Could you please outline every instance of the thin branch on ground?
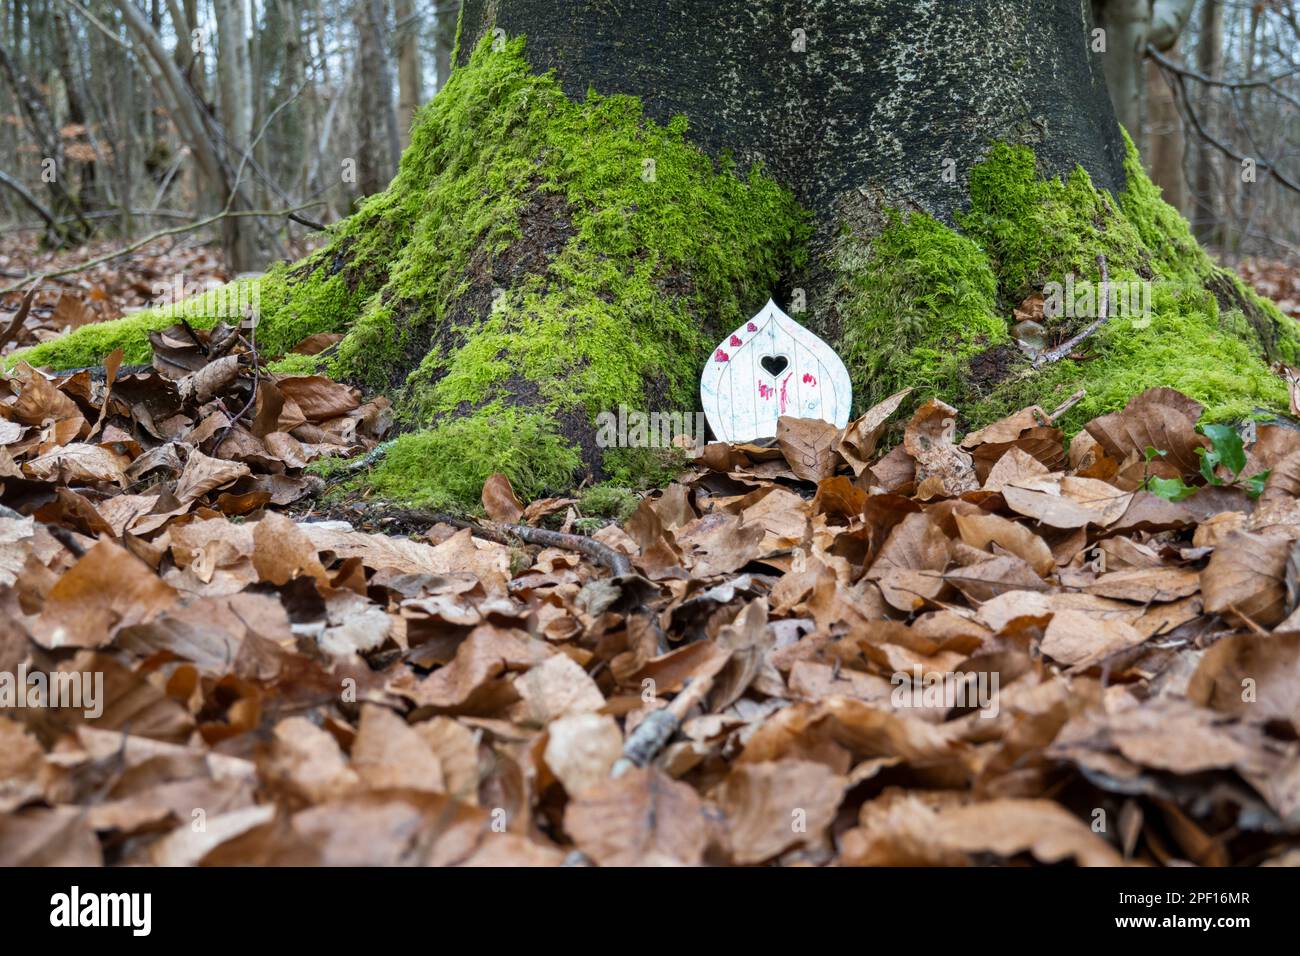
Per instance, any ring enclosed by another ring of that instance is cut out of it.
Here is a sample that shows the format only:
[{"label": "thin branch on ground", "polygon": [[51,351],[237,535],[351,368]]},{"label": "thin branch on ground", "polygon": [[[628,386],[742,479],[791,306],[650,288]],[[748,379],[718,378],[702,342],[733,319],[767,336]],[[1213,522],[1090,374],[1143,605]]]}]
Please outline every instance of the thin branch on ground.
[{"label": "thin branch on ground", "polygon": [[1060,345],[1039,354],[1034,360],[1031,367],[1035,369],[1057,362],[1069,355],[1077,346],[1097,332],[1110,318],[1108,309],[1109,287],[1106,257],[1100,253],[1097,258],[1100,274],[1100,287],[1097,304],[1099,317],[1081,332]]}]

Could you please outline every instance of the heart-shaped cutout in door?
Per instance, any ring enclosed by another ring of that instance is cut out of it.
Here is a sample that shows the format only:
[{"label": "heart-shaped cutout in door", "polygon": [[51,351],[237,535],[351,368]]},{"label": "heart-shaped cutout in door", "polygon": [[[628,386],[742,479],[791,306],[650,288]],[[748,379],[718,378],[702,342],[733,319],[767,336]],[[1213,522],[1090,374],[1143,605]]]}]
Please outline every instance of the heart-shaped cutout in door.
[{"label": "heart-shaped cutout in door", "polygon": [[774,378],[778,377],[789,365],[789,359],[783,355],[769,355],[760,358],[760,365]]}]

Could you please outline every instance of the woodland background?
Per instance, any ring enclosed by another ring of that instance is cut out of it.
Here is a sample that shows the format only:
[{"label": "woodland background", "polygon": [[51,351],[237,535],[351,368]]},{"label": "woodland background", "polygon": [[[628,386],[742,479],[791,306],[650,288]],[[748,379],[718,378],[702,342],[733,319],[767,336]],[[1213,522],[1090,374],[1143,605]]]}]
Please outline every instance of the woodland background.
[{"label": "woodland background", "polygon": [[[229,226],[223,265],[228,272],[254,271],[296,252],[312,226],[345,216],[360,198],[383,189],[395,171],[415,110],[437,92],[449,72],[460,3],[446,0],[150,0],[146,15],[126,0],[12,0],[0,16],[0,187],[0,219],[7,241],[39,238],[132,237],[201,221],[222,209],[273,210],[282,215],[248,217]],[[1140,128],[1133,132],[1154,179],[1212,250],[1262,283],[1290,312],[1294,302],[1285,274],[1266,262],[1300,263],[1300,5],[1293,0],[1201,0],[1172,50],[1146,61]],[[1242,182],[1240,157],[1258,157],[1265,166],[1255,183]],[[41,161],[49,156],[69,175],[46,182]]]}]

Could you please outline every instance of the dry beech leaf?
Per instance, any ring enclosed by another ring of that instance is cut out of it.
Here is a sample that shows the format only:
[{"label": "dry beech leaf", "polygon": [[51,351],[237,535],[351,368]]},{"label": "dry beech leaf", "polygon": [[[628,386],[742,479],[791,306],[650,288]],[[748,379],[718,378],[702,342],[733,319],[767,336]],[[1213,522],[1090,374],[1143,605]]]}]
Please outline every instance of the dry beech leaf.
[{"label": "dry beech leaf", "polygon": [[41,614],[33,626],[32,636],[40,645],[51,649],[64,647],[95,648],[107,645],[121,628],[146,622],[175,605],[178,599],[176,592],[160,580],[148,566],[116,544],[102,540],[84,554],[57,582],[48,594]]},{"label": "dry beech leaf", "polygon": [[695,865],[701,862],[706,844],[707,830],[702,803],[693,788],[651,767],[634,769],[620,777],[604,781],[570,800],[564,815],[564,827],[582,852],[602,866]]},{"label": "dry beech leaf", "polygon": [[1086,824],[1054,801],[1004,798],[981,803],[935,809],[912,796],[875,814],[870,804],[863,806],[861,826],[845,835],[844,861],[853,865],[968,865],[989,854],[1008,859],[1027,852],[1042,863],[1050,864],[1072,859],[1083,866],[1118,866],[1122,861],[1120,855]]},{"label": "dry beech leaf", "polygon": [[1174,477],[1197,473],[1200,464],[1194,449],[1207,446],[1207,441],[1195,431],[1194,427],[1203,409],[1199,404],[1169,388],[1152,388],[1131,399],[1124,410],[1094,419],[1085,429],[1100,443],[1109,457],[1121,462],[1133,456],[1143,461],[1150,447],[1161,453],[1149,465],[1152,474]]},{"label": "dry beech leaf", "polygon": [[1065,477],[1059,483],[1038,481],[1031,487],[1009,484],[999,489],[1008,506],[1017,513],[1034,519],[1050,527],[1061,529],[1083,528],[1090,524],[1104,527],[1113,523],[1124,515],[1132,501],[1134,494],[1122,492],[1109,484],[1091,479]]},{"label": "dry beech leaf", "polygon": [[1042,538],[1026,527],[997,515],[965,515],[957,514],[955,519],[962,541],[973,547],[989,551],[991,544],[1024,560],[1037,574],[1045,576],[1055,569],[1056,563],[1050,548]]},{"label": "dry beech leaf", "polygon": [[556,654],[515,679],[515,689],[522,699],[514,714],[516,720],[525,724],[544,725],[560,717],[599,710],[606,701],[596,684],[583,668],[564,654]]},{"label": "dry beech leaf", "polygon": [[1285,579],[1288,558],[1294,547],[1293,540],[1278,535],[1232,532],[1215,550],[1201,575],[1201,587],[1206,611],[1242,618],[1264,627],[1271,627],[1286,617],[1290,610]]},{"label": "dry beech leaf", "polygon": [[850,467],[855,476],[860,476],[870,466],[880,437],[889,419],[899,407],[905,397],[911,393],[912,388],[906,388],[878,403],[847,425],[835,440],[833,448]]},{"label": "dry beech leaf", "polygon": [[492,521],[508,524],[517,524],[523,515],[524,509],[514,492],[507,476],[498,472],[490,475],[483,487],[481,497],[485,512]]},{"label": "dry beech leaf", "polygon": [[623,753],[623,735],[613,717],[592,712],[570,714],[553,721],[547,727],[548,738],[544,751],[545,762],[571,796],[579,795],[607,781],[614,764]]},{"label": "dry beech leaf", "polygon": [[291,376],[277,378],[275,384],[285,399],[294,403],[307,420],[316,422],[329,420],[346,414],[360,406],[359,398],[353,389],[320,376]]},{"label": "dry beech leaf", "polygon": [[206,456],[196,449],[192,449],[183,471],[176,485],[175,496],[180,503],[187,503],[194,500],[210,491],[223,487],[242,477],[250,474],[250,468],[247,464]]},{"label": "dry beech leaf", "polygon": [[1008,484],[1021,484],[1045,477],[1049,474],[1047,467],[1033,457],[1016,446],[1012,446],[1005,451],[993,466],[984,481],[982,488],[988,491],[999,491]]},{"label": "dry beech leaf", "polygon": [[323,586],[328,586],[328,575],[318,558],[316,546],[308,535],[292,520],[278,513],[270,513],[255,524],[253,532],[253,565],[260,579],[278,585],[283,585],[301,575],[312,577]]},{"label": "dry beech leaf", "polygon": [[903,446],[916,462],[917,497],[924,499],[941,495],[954,496],[979,487],[970,455],[954,444],[957,410],[936,399],[932,399],[919,408],[906,427]]},{"label": "dry beech leaf", "polygon": [[355,740],[351,750],[351,767],[362,783],[372,789],[405,788],[445,793],[446,786],[441,763],[424,738],[401,717],[385,707],[368,704],[363,706]]},{"label": "dry beech leaf", "polygon": [[1155,602],[1171,602],[1197,593],[1201,586],[1201,575],[1193,569],[1162,567],[1158,568],[1145,567],[1135,569],[1110,572],[1101,575],[1092,583],[1082,589],[1087,593],[1112,598],[1142,603]]},{"label": "dry beech leaf", "polygon": [[275,725],[267,775],[288,792],[314,803],[328,801],[358,788],[361,782],[333,736],[304,717],[289,717]]},{"label": "dry beech leaf", "polygon": [[832,425],[819,419],[807,419],[782,416],[777,421],[776,441],[790,468],[796,476],[807,481],[818,482],[832,474],[835,468],[836,456],[834,448],[840,432]]},{"label": "dry beech leaf", "polygon": [[110,482],[125,486],[127,482],[124,472],[125,459],[107,449],[93,445],[74,443],[59,447],[46,454],[25,463],[24,470],[28,476],[42,481],[75,484]]},{"label": "dry beech leaf", "polygon": [[867,579],[879,582],[886,600],[899,610],[911,610],[923,604],[923,599],[934,596],[943,586],[942,574],[950,561],[950,546],[947,538],[936,524],[925,514],[910,514],[893,528],[867,574]]},{"label": "dry beech leaf", "polygon": [[721,789],[719,801],[727,817],[733,856],[739,864],[752,864],[769,860],[797,844],[816,842],[833,822],[847,782],[823,764],[793,759],[745,764],[734,768]]},{"label": "dry beech leaf", "polygon": [[1231,635],[1218,641],[1206,650],[1188,684],[1187,695],[1192,702],[1219,712],[1258,721],[1277,720],[1287,722],[1300,731],[1300,632],[1260,635],[1252,633]]},{"label": "dry beech leaf", "polygon": [[1122,620],[1100,620],[1081,611],[1063,609],[1055,612],[1039,646],[1043,654],[1065,665],[1083,668],[1099,664],[1119,652],[1141,644],[1146,637],[1130,624]]},{"label": "dry beech leaf", "polygon": [[988,444],[1002,445],[1018,440],[1027,430],[1042,426],[1047,420],[1047,415],[1039,406],[1035,405],[1023,409],[964,436],[960,446],[970,451],[981,445]]},{"label": "dry beech leaf", "polygon": [[480,625],[459,645],[454,660],[422,679],[416,680],[406,675],[390,683],[390,690],[410,699],[418,706],[473,709],[474,705],[490,697],[493,682],[509,668],[524,669],[541,662],[551,655],[549,648],[540,642],[521,637],[491,625]]}]

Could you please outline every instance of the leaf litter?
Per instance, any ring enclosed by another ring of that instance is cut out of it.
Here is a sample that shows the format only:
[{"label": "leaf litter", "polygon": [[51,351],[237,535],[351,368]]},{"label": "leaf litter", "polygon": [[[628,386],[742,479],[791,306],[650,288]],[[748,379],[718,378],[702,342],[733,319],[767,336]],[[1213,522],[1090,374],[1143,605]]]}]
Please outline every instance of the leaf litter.
[{"label": "leaf litter", "polygon": [[[574,499],[521,502],[503,474],[484,485],[482,523],[408,512],[400,535],[361,530],[313,511],[321,481],[303,471],[315,459],[370,452],[392,427],[388,403],[319,376],[274,376],[260,363],[252,324],[157,333],[153,368],[49,375],[22,365],[0,382],[0,859],[8,864],[698,865],[1257,864],[1295,860],[1300,832],[1300,432],[1262,424],[1237,453],[1226,431],[1197,430],[1200,406],[1170,389],[1151,389],[1070,440],[1036,407],[959,438],[957,410],[932,399],[901,422],[902,392],[843,428],[785,418],[765,445],[708,445],[674,485],[644,495],[630,519],[577,537]],[[69,689],[91,674],[99,689],[76,706],[30,707],[23,673]],[[1217,467],[1266,474],[1257,498]]]}]

